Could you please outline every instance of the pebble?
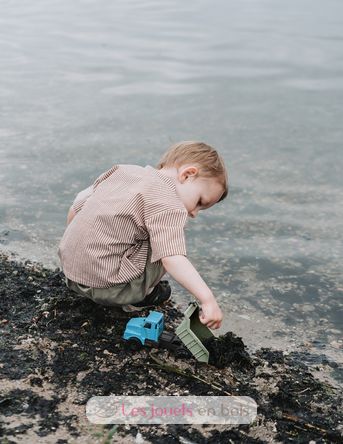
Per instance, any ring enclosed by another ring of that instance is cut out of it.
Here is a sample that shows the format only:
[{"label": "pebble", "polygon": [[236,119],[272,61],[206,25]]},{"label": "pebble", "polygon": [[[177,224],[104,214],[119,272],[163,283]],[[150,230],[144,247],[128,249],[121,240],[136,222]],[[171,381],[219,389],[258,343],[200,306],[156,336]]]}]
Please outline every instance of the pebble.
[{"label": "pebble", "polygon": [[283,415],[282,411],[278,409],[276,409],[275,414],[278,419],[282,419]]},{"label": "pebble", "polygon": [[143,444],[144,442],[144,440],[142,434],[139,432],[137,432],[135,439],[135,443],[138,444]]},{"label": "pebble", "polygon": [[248,315],[242,314],[238,314],[237,316],[243,319],[247,320],[251,320],[251,319]]},{"label": "pebble", "polygon": [[343,345],[341,341],[341,343],[338,341],[334,341],[330,342],[330,344],[333,348],[338,349],[343,349]]}]

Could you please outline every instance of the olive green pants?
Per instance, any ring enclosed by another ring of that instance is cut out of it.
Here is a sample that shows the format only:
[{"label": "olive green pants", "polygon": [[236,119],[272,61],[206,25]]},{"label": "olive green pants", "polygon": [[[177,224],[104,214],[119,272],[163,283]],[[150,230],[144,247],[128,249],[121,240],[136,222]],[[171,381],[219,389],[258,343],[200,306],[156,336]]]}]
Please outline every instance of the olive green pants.
[{"label": "olive green pants", "polygon": [[148,290],[154,287],[161,279],[165,273],[165,270],[160,260],[152,264],[149,256],[144,273],[142,275],[128,283],[116,284],[115,286],[108,288],[92,288],[75,282],[66,277],[65,280],[67,287],[79,295],[88,298],[101,305],[108,306],[119,306],[129,304],[133,304],[142,301],[148,292]]}]

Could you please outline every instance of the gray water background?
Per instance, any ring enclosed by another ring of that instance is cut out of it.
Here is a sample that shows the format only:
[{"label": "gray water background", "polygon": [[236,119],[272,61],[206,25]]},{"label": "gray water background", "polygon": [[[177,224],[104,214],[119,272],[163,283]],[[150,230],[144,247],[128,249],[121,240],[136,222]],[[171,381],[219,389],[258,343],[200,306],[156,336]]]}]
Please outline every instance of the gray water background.
[{"label": "gray water background", "polygon": [[[188,256],[218,297],[226,316],[222,331],[230,329],[243,336],[249,346],[278,345],[295,350],[310,350],[315,355],[342,356],[342,280],[343,186],[342,173],[343,105],[343,3],[339,0],[215,0],[118,1],[14,0],[0,2],[0,182],[0,247],[54,268],[58,266],[57,247],[64,230],[67,210],[78,191],[90,185],[96,177],[115,163],[155,164],[171,143],[181,140],[203,140],[218,148],[227,162],[230,178],[230,197],[188,223],[187,230]],[[183,289],[174,285],[174,298],[184,307],[190,298]]]}]

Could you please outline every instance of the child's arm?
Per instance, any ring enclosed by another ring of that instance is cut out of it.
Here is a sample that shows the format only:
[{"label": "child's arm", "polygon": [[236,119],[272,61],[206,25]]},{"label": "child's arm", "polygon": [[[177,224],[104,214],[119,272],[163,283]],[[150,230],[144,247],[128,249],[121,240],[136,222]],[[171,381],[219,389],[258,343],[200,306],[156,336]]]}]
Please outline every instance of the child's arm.
[{"label": "child's arm", "polygon": [[200,301],[202,310],[202,314],[200,318],[201,322],[211,328],[215,329],[220,327],[223,317],[222,311],[221,311],[213,294],[192,264],[184,255],[175,255],[173,256],[168,256],[161,259],[163,265],[166,270],[171,276]]},{"label": "child's arm", "polygon": [[68,226],[77,213],[82,207],[88,198],[89,198],[93,191],[93,187],[92,185],[78,193],[72,205],[69,210],[67,217],[67,224]]},{"label": "child's arm", "polygon": [[68,226],[71,221],[72,221],[76,214],[72,207],[70,207],[67,217],[67,224]]}]

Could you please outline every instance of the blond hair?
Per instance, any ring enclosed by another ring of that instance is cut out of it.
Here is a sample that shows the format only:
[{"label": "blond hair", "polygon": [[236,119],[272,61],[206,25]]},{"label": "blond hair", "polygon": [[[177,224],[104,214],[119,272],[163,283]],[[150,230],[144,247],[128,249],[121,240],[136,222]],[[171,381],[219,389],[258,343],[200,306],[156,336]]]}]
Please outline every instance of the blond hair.
[{"label": "blond hair", "polygon": [[202,142],[192,141],[182,141],[171,146],[165,154],[161,158],[156,168],[158,169],[174,167],[178,168],[183,165],[188,164],[195,164],[199,169],[199,177],[217,178],[219,182],[223,185],[224,192],[219,201],[223,200],[228,194],[228,176],[224,161],[223,159],[214,148]]}]

